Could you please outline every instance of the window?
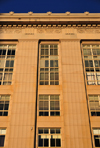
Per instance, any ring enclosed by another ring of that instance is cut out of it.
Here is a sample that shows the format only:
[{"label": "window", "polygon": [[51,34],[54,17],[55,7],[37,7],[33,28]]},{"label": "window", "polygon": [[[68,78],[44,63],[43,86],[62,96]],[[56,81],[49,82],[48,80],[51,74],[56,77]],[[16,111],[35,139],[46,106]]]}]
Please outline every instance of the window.
[{"label": "window", "polygon": [[94,44],[96,45],[83,45],[83,51],[84,59],[85,67],[87,82],[88,85],[100,85],[100,45]]},{"label": "window", "polygon": [[9,95],[0,95],[0,116],[8,116],[9,103],[10,97]]},{"label": "window", "polygon": [[57,128],[53,129],[54,128],[47,129],[49,128],[39,128],[38,131],[38,147],[61,147],[61,129]]},{"label": "window", "polygon": [[6,129],[0,129],[0,147],[3,147],[4,145],[5,137],[6,131]]},{"label": "window", "polygon": [[96,147],[100,147],[100,128],[96,129],[93,129],[94,140],[95,146]]},{"label": "window", "polygon": [[91,116],[100,116],[100,96],[98,95],[89,95],[89,102],[90,108]]},{"label": "window", "polygon": [[51,45],[42,45],[44,44],[40,45],[40,85],[59,85],[59,70],[58,55],[58,46],[57,44]]},{"label": "window", "polygon": [[15,53],[16,45],[0,45],[0,85],[11,85],[12,81],[13,70],[14,64]]},{"label": "window", "polygon": [[40,95],[39,98],[39,116],[60,116],[60,104],[59,95]]}]

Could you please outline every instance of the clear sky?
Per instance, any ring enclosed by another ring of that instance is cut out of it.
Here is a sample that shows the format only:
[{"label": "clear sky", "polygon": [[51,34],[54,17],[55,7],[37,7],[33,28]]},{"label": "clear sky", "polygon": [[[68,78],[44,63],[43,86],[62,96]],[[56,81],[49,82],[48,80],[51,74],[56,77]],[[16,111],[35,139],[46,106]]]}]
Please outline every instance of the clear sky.
[{"label": "clear sky", "polygon": [[80,0],[0,0],[0,13],[9,13],[10,11],[14,11],[16,13],[26,13],[30,11],[31,11],[35,13],[45,13],[49,11],[51,11],[53,13],[64,13],[68,11],[70,11],[72,13],[84,13],[85,11],[89,11],[91,13],[100,13],[100,0],[82,0],[84,1]]}]

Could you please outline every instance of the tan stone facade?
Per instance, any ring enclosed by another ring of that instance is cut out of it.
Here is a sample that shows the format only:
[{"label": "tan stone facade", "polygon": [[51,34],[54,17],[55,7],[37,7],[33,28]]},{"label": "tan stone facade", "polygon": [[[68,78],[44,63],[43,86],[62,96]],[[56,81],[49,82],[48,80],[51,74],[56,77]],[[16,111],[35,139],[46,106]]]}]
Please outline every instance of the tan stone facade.
[{"label": "tan stone facade", "polygon": [[[87,12],[80,14],[72,14],[68,12],[64,14],[53,14],[50,12],[43,14],[35,14],[31,12],[24,14],[11,13],[0,14],[0,146],[6,148],[29,148],[50,147],[73,148],[91,148],[100,147],[100,112],[99,108],[100,102],[100,88],[99,81],[100,65],[99,67],[100,59],[100,14],[91,14]],[[10,98],[7,101],[6,97]]]}]

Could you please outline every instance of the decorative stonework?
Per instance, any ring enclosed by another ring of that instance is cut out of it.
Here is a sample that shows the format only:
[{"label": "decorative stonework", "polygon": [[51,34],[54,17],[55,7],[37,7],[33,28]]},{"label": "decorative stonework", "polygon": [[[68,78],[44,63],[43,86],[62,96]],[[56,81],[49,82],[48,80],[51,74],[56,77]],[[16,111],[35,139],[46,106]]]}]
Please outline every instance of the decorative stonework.
[{"label": "decorative stonework", "polygon": [[22,32],[22,29],[16,29],[10,28],[6,28],[4,29],[0,29],[0,34],[3,33],[11,34],[12,33],[17,33],[18,34]]},{"label": "decorative stonework", "polygon": [[46,29],[42,28],[38,28],[37,31],[39,33],[61,33],[62,31],[62,29],[60,28],[44,28]]},{"label": "decorative stonework", "polygon": [[100,29],[87,28],[82,29],[84,28],[78,28],[77,31],[79,33],[100,33]]}]

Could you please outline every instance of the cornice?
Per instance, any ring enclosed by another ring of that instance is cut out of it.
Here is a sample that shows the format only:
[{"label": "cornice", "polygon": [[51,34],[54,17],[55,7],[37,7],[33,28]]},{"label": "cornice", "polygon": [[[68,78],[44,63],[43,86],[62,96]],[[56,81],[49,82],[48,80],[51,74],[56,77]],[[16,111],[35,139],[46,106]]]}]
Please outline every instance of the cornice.
[{"label": "cornice", "polygon": [[49,27],[50,24],[51,26],[55,25],[59,27],[59,25],[63,26],[64,25],[68,26],[69,25],[74,26],[74,25],[78,26],[78,25],[82,26],[86,25],[86,26],[88,25],[93,26],[95,23],[95,25],[99,25],[100,23],[100,13],[91,13],[87,12],[81,13],[72,13],[68,12],[64,13],[54,13],[50,12],[44,13],[35,13],[31,12],[25,13],[18,13],[11,12],[7,13],[0,13],[0,24],[3,25],[8,25],[6,26],[11,25],[11,26],[16,25],[18,25],[16,26],[20,25],[24,27],[25,24],[26,26],[30,25],[30,27],[35,25],[37,26],[39,25],[44,26],[44,25]]}]

